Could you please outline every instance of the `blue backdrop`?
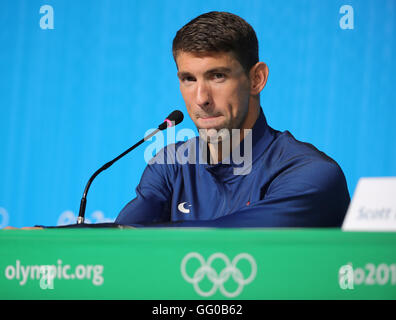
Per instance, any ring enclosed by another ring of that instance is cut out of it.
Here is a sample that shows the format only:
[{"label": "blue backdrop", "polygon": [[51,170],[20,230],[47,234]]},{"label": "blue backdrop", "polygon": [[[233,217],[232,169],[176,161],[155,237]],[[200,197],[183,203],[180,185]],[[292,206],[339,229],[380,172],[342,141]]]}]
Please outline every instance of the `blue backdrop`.
[{"label": "blue backdrop", "polygon": [[[171,49],[171,42],[177,30],[197,15],[212,10],[227,11],[240,15],[255,28],[260,44],[260,59],[268,64],[270,73],[267,85],[262,94],[262,106],[270,125],[276,129],[291,131],[297,139],[310,142],[336,160],[344,170],[352,196],[360,176],[396,176],[395,82],[396,66],[395,58],[395,1],[336,1],[295,1],[291,0],[275,1],[191,1],[87,0],[83,1],[51,0],[2,0],[0,16],[0,228],[9,225],[19,227],[37,224],[52,225],[74,221],[85,184],[95,170],[138,141],[149,128],[156,127],[170,111],[177,107],[187,114],[179,89]],[[93,183],[88,198],[86,217],[94,222],[114,219],[125,204],[135,196],[135,189],[145,166],[144,147],[140,147],[101,175]],[[353,19],[348,20],[349,29],[343,29],[341,7],[348,4],[353,10]],[[50,26],[48,11],[39,12],[44,4],[53,7],[53,29],[43,29],[40,20]],[[194,128],[192,121],[187,118],[179,128]]]}]

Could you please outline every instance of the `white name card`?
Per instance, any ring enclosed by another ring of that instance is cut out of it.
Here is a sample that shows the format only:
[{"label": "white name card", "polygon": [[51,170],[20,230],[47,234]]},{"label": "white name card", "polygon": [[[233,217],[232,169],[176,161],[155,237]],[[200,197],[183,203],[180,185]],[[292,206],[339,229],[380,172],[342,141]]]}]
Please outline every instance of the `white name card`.
[{"label": "white name card", "polygon": [[342,231],[396,231],[396,177],[383,177],[379,178],[362,178],[359,180],[353,197],[342,226]]}]

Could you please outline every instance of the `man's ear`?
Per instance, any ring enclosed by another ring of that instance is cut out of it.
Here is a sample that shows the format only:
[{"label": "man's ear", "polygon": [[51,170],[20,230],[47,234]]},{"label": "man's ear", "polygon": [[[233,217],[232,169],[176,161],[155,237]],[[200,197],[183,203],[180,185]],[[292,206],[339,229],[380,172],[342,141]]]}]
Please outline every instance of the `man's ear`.
[{"label": "man's ear", "polygon": [[264,62],[257,62],[251,69],[249,73],[251,84],[250,89],[250,93],[253,95],[257,95],[262,91],[266,84],[268,78],[269,70],[267,66]]}]

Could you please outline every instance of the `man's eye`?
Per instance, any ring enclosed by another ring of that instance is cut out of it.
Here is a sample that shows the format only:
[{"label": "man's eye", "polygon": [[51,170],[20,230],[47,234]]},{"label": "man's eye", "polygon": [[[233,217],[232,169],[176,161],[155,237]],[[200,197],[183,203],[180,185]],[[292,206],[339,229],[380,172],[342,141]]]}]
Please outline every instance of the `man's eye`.
[{"label": "man's eye", "polygon": [[225,77],[226,76],[222,73],[215,73],[214,75],[213,73],[213,78],[216,80],[223,80]]},{"label": "man's eye", "polygon": [[185,76],[187,77],[183,77],[182,80],[184,82],[189,82],[194,81],[194,78],[190,76]]}]

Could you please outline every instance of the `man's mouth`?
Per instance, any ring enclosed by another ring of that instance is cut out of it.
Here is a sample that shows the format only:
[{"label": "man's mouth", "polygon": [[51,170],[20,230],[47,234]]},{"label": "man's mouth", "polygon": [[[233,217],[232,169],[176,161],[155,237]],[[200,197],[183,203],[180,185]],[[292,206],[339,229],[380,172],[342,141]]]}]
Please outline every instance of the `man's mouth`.
[{"label": "man's mouth", "polygon": [[204,120],[217,118],[218,117],[222,115],[220,114],[216,114],[218,115],[212,115],[198,116],[198,118],[204,119]]},{"label": "man's mouth", "polygon": [[219,116],[207,116],[209,117],[204,116],[206,117],[201,117],[201,119],[207,120],[216,118]]},{"label": "man's mouth", "polygon": [[220,125],[222,120],[221,119],[223,116],[219,114],[215,115],[206,116],[199,116],[197,120],[197,126],[203,129],[216,128]]}]

